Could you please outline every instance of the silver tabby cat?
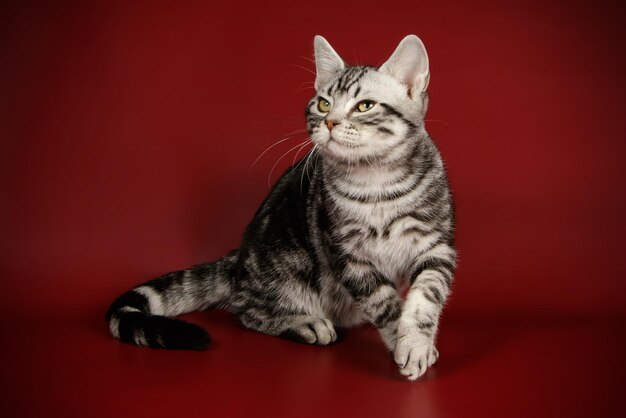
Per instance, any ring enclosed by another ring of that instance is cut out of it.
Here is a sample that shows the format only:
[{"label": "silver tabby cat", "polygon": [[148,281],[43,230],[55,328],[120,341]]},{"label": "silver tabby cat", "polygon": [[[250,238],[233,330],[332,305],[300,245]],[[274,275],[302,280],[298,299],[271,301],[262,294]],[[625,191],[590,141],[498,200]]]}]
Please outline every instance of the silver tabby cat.
[{"label": "silver tabby cat", "polygon": [[[315,37],[316,94],[306,106],[307,128],[315,148],[301,161],[288,169],[277,182],[245,231],[241,247],[220,260],[164,275],[141,285],[117,298],[106,314],[112,334],[123,341],[145,346],[178,349],[206,349],[211,339],[199,326],[170,317],[184,313],[216,307],[232,311],[245,327],[271,335],[287,337],[309,344],[327,345],[337,340],[336,329],[369,322],[376,326],[402,374],[413,381],[438,359],[435,341],[441,310],[448,296],[456,262],[453,203],[442,158],[423,126],[428,100],[429,65],[425,49],[418,36],[408,35],[382,67],[348,66],[323,37]],[[408,288],[406,300],[400,294]]]}]

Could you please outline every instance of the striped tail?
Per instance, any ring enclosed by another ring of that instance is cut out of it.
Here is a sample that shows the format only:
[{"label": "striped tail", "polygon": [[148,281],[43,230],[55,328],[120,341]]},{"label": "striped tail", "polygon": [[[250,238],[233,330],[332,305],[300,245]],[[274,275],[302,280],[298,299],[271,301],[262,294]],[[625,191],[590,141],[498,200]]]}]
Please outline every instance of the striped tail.
[{"label": "striped tail", "polygon": [[169,318],[184,313],[206,309],[210,307],[227,307],[231,291],[231,283],[239,251],[235,250],[225,257],[214,263],[200,264],[185,270],[169,273],[140,285],[117,298],[110,307],[106,315],[112,335],[127,343],[156,348],[198,350],[205,350],[211,341],[207,332],[197,325],[180,320]]}]

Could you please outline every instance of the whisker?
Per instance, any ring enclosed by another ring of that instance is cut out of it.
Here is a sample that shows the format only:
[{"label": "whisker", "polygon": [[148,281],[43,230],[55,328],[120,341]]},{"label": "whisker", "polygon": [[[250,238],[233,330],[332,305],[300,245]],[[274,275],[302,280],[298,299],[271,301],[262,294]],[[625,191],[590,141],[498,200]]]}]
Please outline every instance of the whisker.
[{"label": "whisker", "polygon": [[348,154],[348,175],[351,175],[352,171],[352,158],[351,154]]},{"label": "whisker", "polygon": [[451,125],[447,122],[442,120],[434,119],[424,119],[425,122],[437,122],[442,123],[447,126],[449,126]]},{"label": "whisker", "polygon": [[271,186],[270,179],[273,172],[273,171],[279,162],[289,153],[295,149],[299,147],[303,147],[307,145],[307,144],[311,142],[308,138],[303,142],[298,144],[290,149],[286,152],[276,161],[272,167],[268,176],[267,179],[268,186]]},{"label": "whisker", "polygon": [[317,167],[318,161],[320,154],[319,150],[318,150],[316,156],[316,158],[315,163]]},{"label": "whisker", "polygon": [[[309,144],[305,143],[296,151],[296,155],[294,157],[294,161],[292,161],[292,165],[295,170],[303,161],[305,161],[307,154],[299,161],[296,163],[295,164],[295,159],[296,159],[298,154]],[[309,140],[311,139],[309,138],[308,138]]]},{"label": "whisker", "polygon": [[308,163],[311,157],[315,152],[317,148],[318,144],[317,143],[309,153],[305,163],[304,169],[302,170],[300,186],[300,191],[301,195],[302,193],[303,180],[305,171],[310,182],[310,177],[308,173]]},{"label": "whisker", "polygon": [[301,149],[298,149],[292,161],[292,165],[295,165],[296,161],[297,158],[299,154],[303,148],[299,148]]},{"label": "whisker", "polygon": [[295,123],[302,125],[303,122],[302,119],[288,118],[275,119],[269,118],[267,118],[263,120],[249,120],[250,123],[259,124],[269,124],[274,125],[278,123],[282,123],[297,124]]},{"label": "whisker", "polygon": [[[302,164],[304,160],[304,158],[299,161],[293,166],[294,170],[298,168],[300,164]],[[299,153],[302,148],[301,148],[298,151]],[[309,137],[308,139],[310,139]]]},{"label": "whisker", "polygon": [[362,59],[361,61],[360,57],[354,49],[352,52],[352,56],[354,60],[354,64],[357,65],[361,65]]},{"label": "whisker", "polygon": [[315,63],[315,60],[309,57],[304,56],[300,55],[299,56],[299,57],[311,62],[311,63]]},{"label": "whisker", "polygon": [[300,65],[296,64],[291,64],[291,65],[302,69],[314,75],[317,75],[316,72],[312,71],[312,70]]},{"label": "whisker", "polygon": [[295,93],[298,93],[305,90],[310,89],[314,89],[314,82],[307,82],[309,81],[301,83],[297,88],[296,87]]},{"label": "whisker", "polygon": [[290,133],[285,137],[278,141],[274,143],[264,150],[255,160],[252,164],[250,168],[251,169],[262,157],[265,154],[271,149],[276,146],[283,142],[295,137],[306,132],[306,129],[300,129]]}]

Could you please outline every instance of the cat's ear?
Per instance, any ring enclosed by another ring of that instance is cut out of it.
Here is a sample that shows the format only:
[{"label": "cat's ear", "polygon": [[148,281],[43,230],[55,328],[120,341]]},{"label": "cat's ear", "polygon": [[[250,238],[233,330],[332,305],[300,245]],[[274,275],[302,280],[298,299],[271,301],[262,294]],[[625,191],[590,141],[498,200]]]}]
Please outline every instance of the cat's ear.
[{"label": "cat's ear", "polygon": [[429,81],[429,64],[426,50],[421,40],[415,35],[407,35],[400,43],[389,59],[380,67],[379,71],[388,74],[407,85],[409,97],[426,91]]},{"label": "cat's ear", "polygon": [[345,64],[341,58],[326,40],[326,39],[319,35],[316,35],[314,39],[314,48],[316,71],[315,89],[318,90],[322,88],[326,83],[332,79],[335,74],[345,68]]}]

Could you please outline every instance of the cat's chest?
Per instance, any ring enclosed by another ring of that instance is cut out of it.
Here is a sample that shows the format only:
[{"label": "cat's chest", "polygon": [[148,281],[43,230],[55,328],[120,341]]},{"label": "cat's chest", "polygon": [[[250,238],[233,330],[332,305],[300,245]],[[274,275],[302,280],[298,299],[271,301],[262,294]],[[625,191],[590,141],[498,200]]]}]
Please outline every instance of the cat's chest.
[{"label": "cat's chest", "polygon": [[355,222],[350,222],[338,227],[338,244],[343,251],[361,259],[371,262],[378,270],[389,278],[395,280],[406,274],[419,256],[436,241],[439,237],[437,232],[428,232],[415,217],[405,213],[377,213],[373,211],[367,219]]}]

